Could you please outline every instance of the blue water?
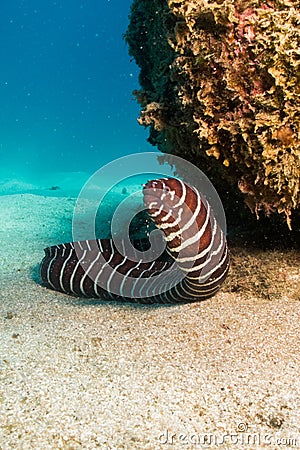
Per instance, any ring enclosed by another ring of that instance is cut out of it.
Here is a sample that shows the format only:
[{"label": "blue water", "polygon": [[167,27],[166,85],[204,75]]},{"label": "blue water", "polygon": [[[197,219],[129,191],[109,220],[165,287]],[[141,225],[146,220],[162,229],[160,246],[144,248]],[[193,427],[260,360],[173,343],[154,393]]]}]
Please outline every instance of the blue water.
[{"label": "blue water", "polygon": [[71,172],[90,173],[113,159],[136,152],[156,151],[147,141],[148,132],[138,125],[139,106],[133,98],[132,91],[138,88],[138,69],[128,54],[127,46],[122,36],[127,29],[131,0],[52,0],[2,0],[0,8],[0,58],[1,62],[0,85],[0,175],[2,180],[22,180],[30,184],[49,175],[55,185],[60,181],[50,174]]},{"label": "blue water", "polygon": [[[119,199],[129,196],[135,206],[137,200],[142,204],[142,186],[149,178],[174,175],[173,164],[160,165],[157,160],[159,152],[147,142],[148,132],[136,122],[141,108],[133,97],[132,91],[139,88],[138,75],[140,71],[130,56],[123,36],[128,28],[131,0],[2,0],[0,6],[0,59],[1,63],[0,80],[0,195],[29,193],[45,196],[66,197],[89,196],[100,201],[99,192],[109,191],[116,185],[113,195],[118,194]],[[140,197],[132,198],[133,191],[138,191]],[[108,199],[107,204],[111,204],[113,210],[116,204]],[[188,174],[192,176],[190,168],[184,167]],[[197,181],[202,175],[196,172]]]}]

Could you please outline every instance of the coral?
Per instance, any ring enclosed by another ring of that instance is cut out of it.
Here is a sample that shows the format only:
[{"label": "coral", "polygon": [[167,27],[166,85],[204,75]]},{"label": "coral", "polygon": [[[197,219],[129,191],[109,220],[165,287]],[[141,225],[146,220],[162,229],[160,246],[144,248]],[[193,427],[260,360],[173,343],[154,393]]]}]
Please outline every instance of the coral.
[{"label": "coral", "polygon": [[141,89],[135,94],[142,107],[139,123],[150,128],[150,141],[165,153],[173,153],[191,160],[207,173],[219,189],[230,185],[234,191],[240,190],[250,208],[258,214],[261,209],[267,214],[274,212],[285,215],[289,225],[293,214],[300,209],[300,8],[298,0],[275,0],[267,2],[262,0],[167,0],[133,0],[130,23],[125,37],[129,46],[129,52],[136,60],[141,69],[140,79]]}]

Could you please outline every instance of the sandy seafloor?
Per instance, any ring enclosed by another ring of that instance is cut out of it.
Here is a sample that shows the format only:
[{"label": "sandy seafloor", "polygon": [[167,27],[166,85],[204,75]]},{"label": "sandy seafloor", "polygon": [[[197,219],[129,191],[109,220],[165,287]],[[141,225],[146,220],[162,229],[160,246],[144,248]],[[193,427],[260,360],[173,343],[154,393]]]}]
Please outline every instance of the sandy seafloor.
[{"label": "sandy seafloor", "polygon": [[210,300],[201,303],[170,306],[143,306],[76,299],[44,288],[37,281],[37,270],[45,246],[71,240],[71,221],[75,199],[60,193],[60,197],[18,193],[0,196],[0,285],[0,379],[0,449],[44,449],[171,449],[220,448],[225,449],[300,448],[300,363],[299,348],[300,300],[285,293],[273,301],[240,292],[233,293],[223,290]]}]

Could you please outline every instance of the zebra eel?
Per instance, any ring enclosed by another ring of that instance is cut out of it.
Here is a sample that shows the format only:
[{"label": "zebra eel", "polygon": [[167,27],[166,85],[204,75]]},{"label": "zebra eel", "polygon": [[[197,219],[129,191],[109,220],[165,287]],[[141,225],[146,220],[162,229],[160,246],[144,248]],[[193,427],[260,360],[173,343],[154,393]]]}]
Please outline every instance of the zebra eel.
[{"label": "zebra eel", "polygon": [[148,241],[144,239],[132,241],[131,254],[127,252],[125,242],[108,239],[87,240],[51,246],[45,249],[45,255],[41,263],[40,272],[42,283],[49,288],[73,295],[108,300],[119,300],[143,303],[169,303],[199,301],[211,297],[219,290],[227,275],[229,268],[229,256],[225,236],[215,218],[209,203],[195,188],[176,178],[162,178],[146,182],[143,189],[145,207],[154,225],[164,233],[165,250],[152,260],[144,260],[143,255],[147,252],[152,251]]}]

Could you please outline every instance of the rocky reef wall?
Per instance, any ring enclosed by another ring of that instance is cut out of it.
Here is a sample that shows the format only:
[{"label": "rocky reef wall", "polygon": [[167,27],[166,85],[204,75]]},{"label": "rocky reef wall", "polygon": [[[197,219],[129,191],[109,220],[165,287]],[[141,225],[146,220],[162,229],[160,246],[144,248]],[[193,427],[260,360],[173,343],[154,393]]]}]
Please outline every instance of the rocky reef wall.
[{"label": "rocky reef wall", "polygon": [[149,141],[164,153],[176,154],[193,162],[209,176],[224,199],[226,193],[238,201],[242,196],[250,208],[258,216],[262,210],[265,214],[275,213],[285,217],[289,227],[299,213],[300,203],[300,8],[298,0],[276,0],[267,2],[262,0],[193,0],[134,0],[131,9],[130,23],[125,36],[130,51],[140,68],[140,89],[134,93],[141,106],[140,124],[150,128]]}]

